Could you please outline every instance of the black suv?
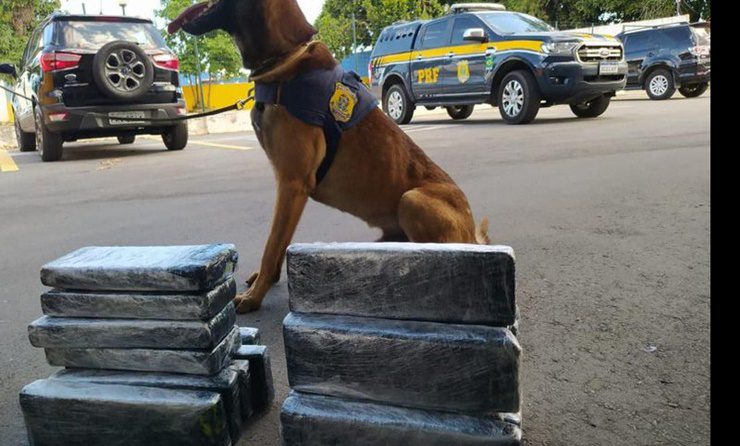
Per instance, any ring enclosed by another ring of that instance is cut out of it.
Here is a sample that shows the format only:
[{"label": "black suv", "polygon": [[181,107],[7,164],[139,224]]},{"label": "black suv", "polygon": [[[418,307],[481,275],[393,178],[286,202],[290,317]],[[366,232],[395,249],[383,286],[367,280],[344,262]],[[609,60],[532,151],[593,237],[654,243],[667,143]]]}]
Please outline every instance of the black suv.
[{"label": "black suv", "polygon": [[[133,143],[136,134],[160,134],[168,150],[181,150],[186,146],[188,137],[187,125],[182,121],[166,121],[187,113],[178,78],[179,61],[149,20],[129,17],[70,15],[55,13],[43,21],[31,35],[18,70],[11,64],[0,64],[0,72],[17,77],[16,91],[30,100],[14,94],[13,103],[17,141],[20,151],[38,150],[44,162],[62,159],[63,142],[86,138],[117,136],[121,144]],[[155,122],[147,119],[165,120]]]},{"label": "black suv", "polygon": [[627,62],[629,67],[627,88],[644,88],[651,99],[661,100],[671,98],[677,89],[684,97],[698,97],[707,90],[710,79],[710,35],[708,23],[698,23],[690,24],[685,23],[624,31],[616,36],[624,43]]},{"label": "black suv", "polygon": [[465,119],[472,113],[475,104],[486,103],[498,105],[502,118],[509,124],[523,124],[533,121],[540,108],[557,104],[568,104],[576,116],[589,119],[600,115],[609,107],[611,97],[625,86],[627,69],[621,41],[609,36],[578,33],[559,32],[535,17],[505,10],[502,5],[462,3],[452,6],[447,16],[429,21],[402,22],[387,27],[381,32],[372,52],[369,70],[371,89],[382,100],[384,111],[398,124],[409,122],[417,105],[429,107],[444,106],[453,119]]}]

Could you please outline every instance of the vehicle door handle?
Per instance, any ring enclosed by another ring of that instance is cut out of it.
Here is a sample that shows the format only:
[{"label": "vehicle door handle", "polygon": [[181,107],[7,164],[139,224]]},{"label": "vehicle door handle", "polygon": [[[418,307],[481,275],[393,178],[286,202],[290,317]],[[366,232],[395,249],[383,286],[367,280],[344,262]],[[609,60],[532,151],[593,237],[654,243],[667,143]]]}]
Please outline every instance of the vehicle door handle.
[{"label": "vehicle door handle", "polygon": [[417,60],[419,60],[423,57],[422,56],[421,54],[417,54]]},{"label": "vehicle door handle", "polygon": [[451,58],[452,57],[453,57],[455,53],[451,51],[447,53],[447,57]]}]

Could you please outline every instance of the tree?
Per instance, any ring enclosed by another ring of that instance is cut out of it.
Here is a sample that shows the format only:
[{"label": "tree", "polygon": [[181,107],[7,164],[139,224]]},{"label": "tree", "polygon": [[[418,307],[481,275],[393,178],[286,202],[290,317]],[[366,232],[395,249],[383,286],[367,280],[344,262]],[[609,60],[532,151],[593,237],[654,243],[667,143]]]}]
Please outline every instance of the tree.
[{"label": "tree", "polygon": [[[226,79],[239,76],[242,65],[241,57],[228,34],[219,30],[198,37],[189,35],[183,32],[179,32],[171,35],[163,31],[164,37],[168,44],[177,54],[180,61],[180,73],[190,77],[199,75],[198,62],[200,62],[200,68],[209,75],[209,79],[220,78]],[[175,18],[192,3],[191,0],[163,0],[161,9],[156,11],[157,16],[169,21]],[[195,44],[197,38],[200,60],[196,60]]]},{"label": "tree", "polygon": [[28,41],[29,36],[38,25],[41,20],[60,7],[59,0],[1,0],[0,5],[0,62],[5,62],[18,64]]},{"label": "tree", "polygon": [[439,0],[326,0],[321,12],[314,25],[319,31],[318,38],[324,42],[334,54],[336,58],[341,59],[351,53],[353,41],[352,18],[353,12],[355,20],[355,29],[358,46],[371,46],[384,27],[399,20],[427,19],[441,15],[443,10]]}]

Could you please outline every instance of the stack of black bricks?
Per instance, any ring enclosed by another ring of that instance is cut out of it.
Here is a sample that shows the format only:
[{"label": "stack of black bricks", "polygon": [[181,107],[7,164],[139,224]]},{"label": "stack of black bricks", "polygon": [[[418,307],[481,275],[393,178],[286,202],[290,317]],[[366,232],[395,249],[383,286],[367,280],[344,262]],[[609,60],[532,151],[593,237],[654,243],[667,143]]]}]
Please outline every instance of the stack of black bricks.
[{"label": "stack of black bricks", "polygon": [[515,336],[517,320],[513,250],[509,247],[455,244],[372,243],[298,244],[290,246],[287,259],[291,311],[282,324],[291,392],[281,408],[281,436],[284,445],[427,445],[518,445],[521,441],[519,366],[521,348]]},{"label": "stack of black bricks", "polygon": [[53,289],[40,296],[44,316],[29,325],[29,336],[32,346],[44,348],[49,365],[66,367],[47,379],[38,380],[24,387],[19,397],[31,443],[36,446],[58,445],[230,445],[235,444],[250,417],[264,410],[273,398],[271,370],[266,347],[259,345],[259,332],[253,328],[238,328],[232,300],[236,293],[235,273],[238,257],[234,245],[199,245],[194,246],[116,247],[89,247],[80,249],[45,265],[41,271],[41,282]]}]

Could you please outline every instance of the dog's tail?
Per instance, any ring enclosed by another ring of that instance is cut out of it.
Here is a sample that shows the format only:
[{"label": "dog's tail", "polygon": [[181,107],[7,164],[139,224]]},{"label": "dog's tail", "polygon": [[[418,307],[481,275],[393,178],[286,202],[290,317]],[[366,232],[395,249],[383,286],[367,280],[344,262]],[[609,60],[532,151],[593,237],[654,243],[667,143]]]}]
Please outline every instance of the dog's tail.
[{"label": "dog's tail", "polygon": [[480,244],[486,245],[490,244],[490,239],[488,234],[489,226],[489,221],[487,217],[484,217],[476,228],[475,238],[477,243]]}]

